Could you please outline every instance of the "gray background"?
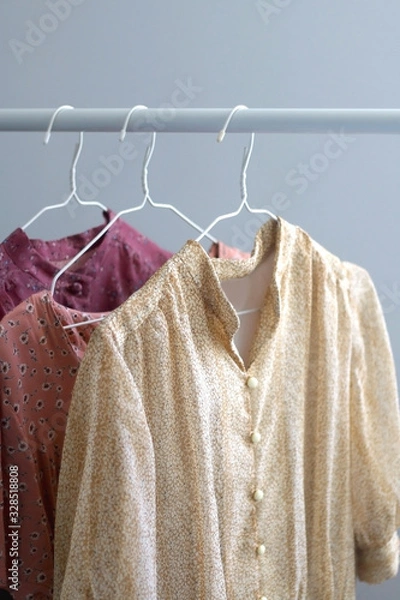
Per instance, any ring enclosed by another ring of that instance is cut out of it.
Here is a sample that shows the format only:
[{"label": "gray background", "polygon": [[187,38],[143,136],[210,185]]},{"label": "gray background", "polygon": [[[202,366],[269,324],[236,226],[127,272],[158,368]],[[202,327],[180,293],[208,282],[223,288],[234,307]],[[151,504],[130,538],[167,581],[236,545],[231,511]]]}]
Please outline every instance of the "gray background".
[{"label": "gray background", "polygon": [[[54,108],[64,103],[80,107],[127,107],[142,103],[155,108],[171,103],[181,85],[190,81],[197,90],[188,98],[187,107],[231,107],[242,103],[252,107],[399,107],[399,76],[400,3],[396,0],[272,0],[268,2],[229,0],[195,2],[152,0],[144,2],[92,0],[59,0],[57,17],[56,0],[40,1],[3,0],[0,5],[0,107]],[[269,206],[279,191],[287,198],[282,210],[275,210],[285,219],[304,228],[317,241],[342,258],[360,264],[370,272],[381,299],[397,365],[400,373],[400,292],[398,223],[400,215],[400,139],[393,135],[356,135],[346,142],[334,158],[320,159],[330,134],[319,135],[257,135],[248,175],[249,201],[255,207]],[[238,181],[243,148],[249,137],[244,134],[227,135],[223,144],[216,144],[213,134],[159,134],[149,178],[152,200],[173,203],[203,227],[219,214],[236,208],[240,200]],[[40,133],[0,133],[0,235],[3,239],[45,205],[63,201],[69,188],[69,170],[78,134],[55,133],[46,147]],[[124,160],[122,171],[91,188],[91,196],[116,211],[141,203],[140,167],[144,148],[143,137],[130,133],[126,139],[137,149],[140,160]],[[197,233],[170,213],[148,208],[126,219],[165,248],[175,251]],[[101,222],[99,208],[71,207],[46,213],[26,231],[32,237],[57,238]],[[118,134],[87,134],[78,168],[78,190],[87,195],[83,182],[99,182],[99,171],[107,158],[120,152]],[[237,230],[242,232],[240,244],[250,249],[257,224],[247,212],[213,231],[227,243],[238,244]],[[358,585],[358,599],[400,598],[400,577],[379,586]],[[299,164],[307,165],[311,174],[305,185],[298,183]]]}]

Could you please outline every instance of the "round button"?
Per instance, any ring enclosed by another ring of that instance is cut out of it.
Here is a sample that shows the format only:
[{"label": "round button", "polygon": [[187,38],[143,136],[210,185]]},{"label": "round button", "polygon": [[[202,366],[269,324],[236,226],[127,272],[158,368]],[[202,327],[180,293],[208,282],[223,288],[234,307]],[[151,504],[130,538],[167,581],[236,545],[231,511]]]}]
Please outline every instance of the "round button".
[{"label": "round button", "polygon": [[264,596],[261,596],[259,600],[266,600],[268,599]]},{"label": "round button", "polygon": [[259,432],[255,431],[251,434],[250,439],[253,444],[258,444],[261,440],[261,435]]},{"label": "round button", "polygon": [[246,384],[250,389],[254,389],[258,387],[258,380],[256,377],[252,376],[251,376],[247,378]]},{"label": "round button", "polygon": [[266,550],[266,549],[265,545],[261,544],[256,548],[257,555],[261,556],[265,554]]},{"label": "round button", "polygon": [[257,502],[262,500],[264,496],[264,494],[262,490],[261,489],[257,489],[253,494],[253,499]]}]

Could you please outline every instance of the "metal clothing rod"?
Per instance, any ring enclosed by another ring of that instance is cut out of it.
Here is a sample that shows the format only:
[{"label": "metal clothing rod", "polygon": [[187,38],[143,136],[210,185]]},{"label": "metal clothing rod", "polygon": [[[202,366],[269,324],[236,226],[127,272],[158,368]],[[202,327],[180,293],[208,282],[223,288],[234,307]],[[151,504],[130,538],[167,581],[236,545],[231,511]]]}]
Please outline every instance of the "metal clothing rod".
[{"label": "metal clothing rod", "polygon": [[[322,133],[343,130],[347,133],[400,134],[400,109],[383,109],[365,108],[361,109],[307,108],[292,109],[260,108],[237,111],[229,126],[229,133]],[[150,108],[136,110],[131,116],[128,131],[191,133],[218,133],[232,108]],[[72,110],[64,110],[57,115],[52,131],[120,132],[130,108],[79,108]],[[56,109],[36,109],[0,109],[0,131],[27,131],[45,132]]]}]

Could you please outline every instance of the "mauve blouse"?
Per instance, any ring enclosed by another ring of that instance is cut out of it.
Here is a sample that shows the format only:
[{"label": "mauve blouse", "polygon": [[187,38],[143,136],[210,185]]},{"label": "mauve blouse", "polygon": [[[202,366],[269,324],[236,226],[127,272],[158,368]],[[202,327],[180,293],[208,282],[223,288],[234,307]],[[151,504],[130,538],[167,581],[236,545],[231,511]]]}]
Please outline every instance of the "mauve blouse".
[{"label": "mauve blouse", "polygon": [[[84,311],[110,311],[116,308],[138,289],[172,256],[171,252],[163,249],[119,218],[104,236],[76,263],[58,281],[54,298],[59,304]],[[60,268],[95,237],[114,215],[111,210],[104,213],[105,223],[81,233],[51,241],[29,238],[21,228],[16,229],[7,239],[0,244],[0,319],[33,293],[50,288],[53,278]]]}]

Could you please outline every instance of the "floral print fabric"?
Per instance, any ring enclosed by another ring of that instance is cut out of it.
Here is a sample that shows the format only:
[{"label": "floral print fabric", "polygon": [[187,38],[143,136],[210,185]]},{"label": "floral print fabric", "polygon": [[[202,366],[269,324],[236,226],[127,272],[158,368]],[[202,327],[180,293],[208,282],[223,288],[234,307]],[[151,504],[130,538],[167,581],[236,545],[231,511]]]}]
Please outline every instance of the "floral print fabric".
[{"label": "floral print fabric", "polygon": [[[110,311],[116,308],[145,283],[150,276],[173,255],[169,251],[163,249],[119,218],[104,236],[65,273],[61,276],[57,284],[54,297],[57,302],[65,306],[85,311]],[[15,230],[0,246],[0,319],[21,302],[37,291],[50,289],[53,278],[60,268],[94,238],[111,219],[115,214],[108,210],[104,215],[105,223],[85,232],[53,241],[30,239],[22,229]]]},{"label": "floral print fabric", "polygon": [[[58,490],[55,543],[55,600],[98,600],[118,599],[167,600],[354,600],[356,577],[373,584],[394,576],[398,570],[400,511],[400,418],[394,364],[381,307],[372,281],[365,270],[331,254],[300,229],[280,219],[266,223],[257,235],[251,257],[242,261],[210,258],[197,242],[188,242],[141,289],[94,330],[73,390]],[[220,282],[250,276],[275,248],[273,272],[246,367],[233,341],[240,321]]]},{"label": "floral print fabric", "polygon": [[75,322],[79,322],[102,316],[96,313],[85,313],[64,307],[56,303],[47,292],[39,292],[26,300],[4,318],[0,323],[1,441],[1,490],[0,565],[0,588],[10,589],[9,570],[11,565],[9,528],[10,522],[9,484],[10,473],[18,467],[19,488],[18,493],[19,532],[18,551],[19,562],[18,573],[20,583],[18,593],[13,593],[16,600],[39,600],[52,598],[53,576],[53,537],[57,488],[64,436],[70,400],[79,365],[96,323],[64,330],[62,326]]},{"label": "floral print fabric", "polygon": [[[73,309],[53,300],[45,290],[62,262],[74,255],[92,239],[103,226],[53,242],[29,239],[22,230],[16,230],[0,247],[0,343],[1,423],[0,436],[2,457],[0,543],[0,589],[9,589],[10,542],[8,538],[10,506],[8,494],[11,468],[18,468],[19,483],[18,504],[20,523],[18,553],[19,590],[13,594],[17,600],[52,599],[53,569],[53,540],[56,497],[63,441],[72,389],[81,359],[96,323],[64,331],[63,325],[97,318],[98,314],[83,312],[87,306],[111,310],[120,304],[144,283],[171,255],[146,238],[122,221],[117,221],[91,253],[61,278],[57,297]],[[208,253],[213,256],[243,258],[248,255],[219,242],[212,245]],[[105,216],[108,221],[113,215],[109,212]]]}]

